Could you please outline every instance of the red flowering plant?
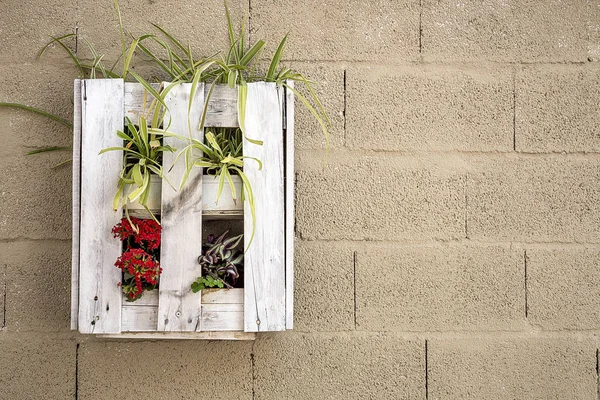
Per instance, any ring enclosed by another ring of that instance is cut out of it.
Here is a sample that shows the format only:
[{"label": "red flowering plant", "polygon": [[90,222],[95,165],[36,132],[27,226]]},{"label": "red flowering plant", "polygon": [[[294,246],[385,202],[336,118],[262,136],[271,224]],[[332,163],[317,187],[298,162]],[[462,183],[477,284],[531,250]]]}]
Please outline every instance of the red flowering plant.
[{"label": "red flowering plant", "polygon": [[123,271],[123,279],[120,284],[128,301],[134,301],[140,298],[145,290],[152,290],[157,287],[159,277],[162,270],[159,264],[159,255],[161,228],[155,220],[132,218],[130,222],[127,218],[123,218],[118,224],[113,227],[112,232],[115,238],[119,238],[124,244],[124,252],[116,261],[115,266]]}]

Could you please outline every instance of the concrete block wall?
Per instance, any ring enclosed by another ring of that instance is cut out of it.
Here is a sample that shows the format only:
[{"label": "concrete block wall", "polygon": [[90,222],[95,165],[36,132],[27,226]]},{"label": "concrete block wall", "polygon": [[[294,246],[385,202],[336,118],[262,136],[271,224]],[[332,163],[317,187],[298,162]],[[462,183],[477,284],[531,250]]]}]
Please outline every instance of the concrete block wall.
[{"label": "concrete block wall", "polygon": [[[0,399],[431,399],[599,399],[598,350],[600,346],[600,83],[600,1],[483,0],[479,1],[411,0],[344,1],[229,0],[234,19],[248,13],[250,39],[266,38],[272,50],[287,31],[290,35],[287,62],[321,83],[317,88],[334,124],[326,164],[323,138],[318,125],[300,105],[296,119],[296,329],[291,332],[261,335],[255,342],[101,340],[69,331],[70,255],[70,167],[51,168],[69,154],[50,153],[28,158],[26,151],[45,145],[69,145],[71,132],[38,116],[0,109],[0,387]],[[80,53],[89,39],[111,61],[119,51],[116,21],[109,0],[7,0],[0,14],[0,101],[24,102],[71,118],[73,66],[59,49],[52,49],[39,61],[34,54],[52,35],[77,31]],[[151,29],[149,22],[157,22],[187,40],[198,53],[211,54],[228,43],[222,1],[121,0],[125,24],[135,35]]]}]

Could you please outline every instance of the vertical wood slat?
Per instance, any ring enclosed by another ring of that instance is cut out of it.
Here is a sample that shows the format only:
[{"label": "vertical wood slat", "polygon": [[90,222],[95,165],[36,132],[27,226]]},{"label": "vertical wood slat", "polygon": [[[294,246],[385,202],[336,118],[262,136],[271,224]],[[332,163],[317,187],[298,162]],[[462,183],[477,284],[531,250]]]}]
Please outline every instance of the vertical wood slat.
[{"label": "vertical wood slat", "polygon": [[[160,279],[159,292],[158,331],[185,332],[196,331],[201,313],[201,303],[199,294],[192,293],[190,285],[201,272],[196,259],[201,254],[202,232],[202,169],[194,168],[182,190],[174,191],[164,179],[162,186],[162,199],[161,222],[162,226],[161,261],[163,272]],[[191,128],[193,138],[203,141],[203,132],[198,130],[204,101],[204,84],[198,85],[188,122],[188,104],[190,96],[191,84],[180,84],[171,89],[165,99],[171,115],[171,124],[169,131],[186,137],[190,134],[187,126]],[[166,175],[174,187],[179,187],[185,168],[183,157]],[[176,154],[164,152],[163,163],[168,169],[173,164]],[[164,142],[181,149],[181,142],[173,138],[165,137]]]},{"label": "vertical wood slat", "polygon": [[79,271],[80,207],[81,163],[81,96],[81,80],[77,79],[74,82],[73,150],[72,165],[72,264],[71,289],[71,330],[78,330],[79,297]]},{"label": "vertical wood slat", "polygon": [[[244,268],[244,328],[246,332],[277,331],[286,330],[286,277],[285,256],[284,210],[283,123],[283,89],[277,89],[274,83],[257,82],[248,84],[248,89],[245,126],[247,138],[263,140],[264,144],[260,146],[244,141],[244,155],[259,158],[264,165],[261,171],[253,160],[245,159],[244,171],[252,185],[256,210],[256,227],[254,241],[245,253]],[[244,227],[244,241],[247,248],[252,232],[251,211],[248,201],[244,201],[245,220]]]},{"label": "vertical wood slat", "polygon": [[116,134],[116,130],[122,130],[124,125],[124,89],[123,80],[117,79],[108,80],[82,80],[82,109],[81,196],[79,292],[79,332],[84,333],[119,333],[121,329],[121,311],[122,297],[121,290],[117,285],[121,280],[121,271],[113,265],[121,253],[121,243],[112,236],[111,229],[121,219],[120,214],[112,211],[112,200],[117,187],[119,173],[122,163],[122,152],[111,152],[101,155],[97,154],[104,148],[122,145],[122,141]]},{"label": "vertical wood slat", "polygon": [[[285,241],[286,297],[286,329],[290,330],[293,329],[293,320],[294,282],[294,239],[295,231],[294,227],[295,219],[294,203],[295,199],[294,192],[295,179],[294,162],[294,93],[285,87],[285,144]],[[293,88],[295,82],[287,80],[287,84]]]}]

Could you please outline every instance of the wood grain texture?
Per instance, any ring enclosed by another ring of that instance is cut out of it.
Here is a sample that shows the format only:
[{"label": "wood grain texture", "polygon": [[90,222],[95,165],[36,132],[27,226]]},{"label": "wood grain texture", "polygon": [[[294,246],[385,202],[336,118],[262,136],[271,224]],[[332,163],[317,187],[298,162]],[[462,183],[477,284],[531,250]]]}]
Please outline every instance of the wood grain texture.
[{"label": "wood grain texture", "polygon": [[[244,155],[259,158],[264,165],[261,171],[253,160],[245,159],[244,171],[252,185],[254,193],[256,210],[256,229],[253,243],[246,251],[244,265],[244,283],[245,303],[244,328],[245,332],[280,331],[286,329],[286,286],[284,212],[283,117],[283,89],[277,89],[274,83],[257,82],[248,84],[248,92],[245,124],[247,137],[265,142],[261,147],[244,140]],[[244,241],[247,248],[252,232],[251,211],[249,203],[245,201]]]},{"label": "wood grain texture", "polygon": [[[237,114],[237,90],[229,88],[227,85],[216,85],[209,100],[205,127],[238,127]],[[144,116],[149,121],[154,113],[150,112],[153,98],[144,88],[140,83],[128,83],[125,83],[125,116],[130,118],[135,123],[137,123],[140,115]],[[201,110],[204,106],[204,99],[201,103],[197,103],[195,108]],[[159,90],[161,84],[150,84],[154,89]],[[208,94],[209,86],[206,86],[204,90],[205,96]],[[164,87],[169,85],[165,82]]]},{"label": "wood grain texture", "polygon": [[[198,331],[243,331],[243,289],[209,289],[197,294],[199,305],[201,300],[201,313]],[[122,332],[156,332],[158,321],[158,308],[159,300],[158,291],[148,291],[139,299],[134,302],[127,302],[123,303],[122,320]]]},{"label": "wood grain texture", "polygon": [[117,187],[119,174],[122,164],[122,152],[115,151],[99,155],[100,150],[113,146],[122,146],[122,141],[116,134],[116,130],[122,130],[124,118],[123,81],[118,79],[83,80],[82,93],[82,140],[81,163],[81,197],[79,307],[78,324],[80,333],[119,333],[121,326],[121,309],[122,297],[121,290],[117,285],[121,280],[121,271],[113,266],[121,251],[121,242],[112,236],[111,229],[122,217],[112,210],[112,200]]},{"label": "wood grain texture", "polygon": [[[201,254],[202,232],[202,170],[194,167],[183,189],[176,191],[163,179],[161,220],[162,228],[161,255],[161,264],[163,271],[160,279],[159,292],[158,331],[177,332],[193,332],[197,330],[201,313],[200,296],[192,292],[190,286],[200,273],[197,257]],[[198,140],[203,141],[203,132],[198,130],[201,117],[201,107],[196,106],[204,103],[204,95],[203,84],[198,85],[192,109],[188,116],[188,104],[190,96],[191,84],[182,84],[173,88],[166,97],[165,101],[171,113],[171,124],[170,131],[185,136],[191,135]],[[186,166],[181,159],[167,174],[168,179],[176,186],[181,182]],[[163,164],[169,166],[173,164],[176,154],[164,153]],[[165,143],[174,147],[181,147],[174,138],[165,137]]]},{"label": "wood grain texture", "polygon": [[79,297],[79,273],[80,217],[80,206],[81,164],[81,110],[82,106],[81,89],[81,80],[77,78],[74,82],[74,103],[73,126],[73,146],[72,169],[72,265],[71,288],[71,330],[78,330]]},{"label": "wood grain texture", "polygon": [[[285,247],[286,291],[286,329],[293,329],[294,301],[294,239],[295,231],[294,226],[295,220],[294,199],[295,201],[294,190],[295,179],[294,160],[294,101],[295,97],[292,91],[286,88],[285,91],[285,113],[284,124],[285,133],[284,137],[285,153],[284,159],[285,165]],[[294,87],[294,81],[287,81],[287,85]]]},{"label": "wood grain texture", "polygon": [[149,332],[129,333],[125,333],[118,335],[99,335],[100,337],[107,338],[132,339],[149,340],[163,339],[186,340],[190,339],[211,340],[256,340],[256,334],[237,331],[221,331],[219,332],[189,332],[185,333],[169,332]]}]

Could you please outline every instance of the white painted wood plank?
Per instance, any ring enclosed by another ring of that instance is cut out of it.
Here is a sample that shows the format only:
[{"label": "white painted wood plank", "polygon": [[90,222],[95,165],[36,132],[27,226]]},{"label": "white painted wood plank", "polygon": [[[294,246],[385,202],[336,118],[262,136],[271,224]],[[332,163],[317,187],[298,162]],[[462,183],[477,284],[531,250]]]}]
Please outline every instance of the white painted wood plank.
[{"label": "white painted wood plank", "polygon": [[244,289],[235,288],[233,289],[207,289],[202,291],[202,304],[244,304]]},{"label": "white painted wood plank", "polygon": [[78,330],[79,297],[79,273],[80,217],[80,201],[81,167],[81,80],[77,78],[74,82],[74,109],[73,132],[72,182],[72,266],[71,289],[71,330]]},{"label": "white painted wood plank", "polygon": [[150,340],[163,339],[169,339],[182,340],[191,339],[214,340],[256,340],[256,333],[249,333],[238,331],[224,331],[222,332],[187,332],[183,333],[171,332],[153,332],[131,333],[126,333],[118,335],[100,335],[100,337],[107,338],[134,339]]},{"label": "white painted wood plank", "polygon": [[[225,303],[217,304],[202,304],[203,315],[206,312],[243,312],[243,304]],[[242,318],[244,317],[240,318],[240,322],[244,319]],[[240,330],[244,328],[242,327]]]},{"label": "white painted wood plank", "polygon": [[122,141],[115,132],[123,129],[124,114],[123,101],[123,81],[118,79],[83,80],[82,95],[82,126],[80,256],[79,331],[83,333],[119,333],[121,326],[121,310],[122,296],[121,289],[117,285],[121,280],[121,271],[113,265],[121,252],[121,242],[113,237],[111,229],[121,219],[120,214],[112,211],[112,201],[117,185],[122,162],[122,152],[111,152],[99,155],[100,150],[109,147],[122,145]]},{"label": "white painted wood plank", "polygon": [[[238,127],[237,114],[237,90],[229,88],[227,85],[216,85],[209,101],[205,126],[208,127]],[[153,98],[140,83],[127,82],[125,85],[125,116],[130,118],[133,122],[137,124],[140,114],[150,120],[153,114],[149,112],[151,108]],[[161,84],[150,84],[155,90],[159,90]],[[197,108],[202,109],[204,106],[204,102],[197,104]],[[205,86],[205,96],[208,94],[209,86]]]},{"label": "white painted wood plank", "polygon": [[[295,231],[294,226],[295,220],[294,197],[295,172],[294,167],[294,102],[295,98],[293,92],[286,88],[285,91],[285,157],[285,220],[285,246],[286,290],[286,329],[293,329],[294,301],[294,241]],[[294,87],[294,81],[287,81],[287,85]]]},{"label": "white painted wood plank", "polygon": [[242,331],[244,327],[243,320],[244,313],[241,311],[223,312],[225,311],[216,312],[207,310],[203,308],[201,322],[199,331]]},{"label": "white painted wood plank", "polygon": [[[209,100],[205,127],[238,127],[237,112],[237,89],[230,88],[226,85],[215,85],[214,89]],[[211,85],[205,85],[205,97],[207,97]]]},{"label": "white painted wood plank", "polygon": [[[244,326],[246,332],[279,331],[286,329],[286,289],[284,213],[283,119],[283,89],[277,89],[274,83],[257,82],[248,84],[248,92],[245,127],[247,137],[254,139],[263,140],[264,144],[260,146],[244,141],[244,155],[259,158],[263,164],[263,169],[259,171],[255,162],[245,158],[244,171],[251,183],[254,192],[256,211],[256,228],[254,241],[245,253],[244,270],[245,307]],[[244,241],[247,248],[252,232],[251,212],[249,203],[245,201]]]},{"label": "white painted wood plank", "polygon": [[130,304],[124,304],[122,311],[122,332],[156,332],[158,316],[158,305],[133,305],[135,302]]},{"label": "white painted wood plank", "polygon": [[[201,312],[199,295],[192,292],[190,285],[201,272],[196,258],[201,254],[202,232],[202,172],[200,168],[195,168],[190,175],[183,189],[177,192],[164,180],[162,187],[162,206],[161,219],[162,229],[161,252],[161,264],[163,271],[160,279],[159,292],[158,331],[189,332],[196,331]],[[191,84],[182,84],[173,88],[166,97],[165,101],[171,113],[171,122],[170,131],[187,137],[190,133],[188,129],[188,106]],[[203,140],[203,132],[198,131],[201,115],[201,107],[193,106],[189,118],[189,126],[192,130],[191,136],[199,140]],[[168,179],[178,188],[185,170],[184,162],[179,162],[167,174]],[[203,84],[199,84],[197,90],[193,105],[201,105],[204,101]],[[176,155],[172,153],[163,153],[163,165],[172,166]],[[165,143],[179,148],[181,143],[176,143],[175,139],[165,137]]]},{"label": "white painted wood plank", "polygon": [[229,185],[226,182],[218,202],[217,201],[218,186],[219,180],[214,178],[213,176],[204,176],[203,181],[203,196],[202,207],[204,212],[227,211],[234,211],[236,210],[243,211],[243,202],[241,199],[242,184],[239,176],[235,175],[231,176],[236,192],[237,202],[233,199]]},{"label": "white painted wood plank", "polygon": [[[124,85],[124,94],[125,116],[131,119],[134,124],[138,124],[140,115],[141,116],[145,117],[147,121],[152,119],[153,113],[148,111],[154,109],[151,107],[154,97],[148,93],[140,83],[135,82],[126,82]],[[159,90],[160,84],[156,83],[150,84],[155,90]]]}]

